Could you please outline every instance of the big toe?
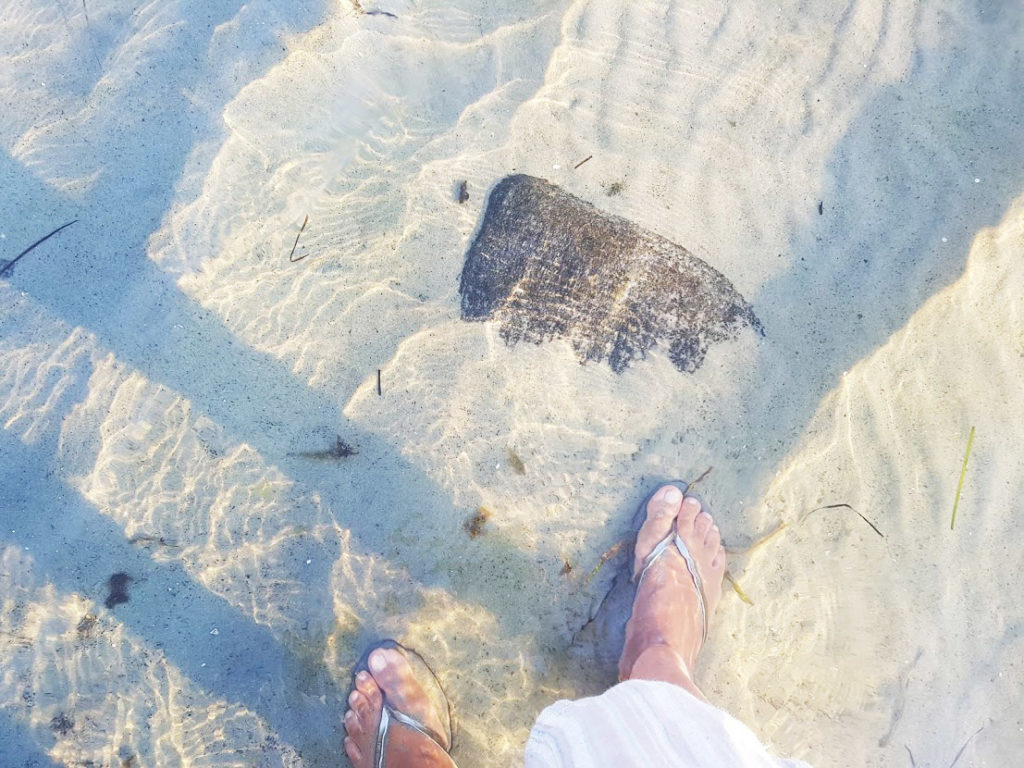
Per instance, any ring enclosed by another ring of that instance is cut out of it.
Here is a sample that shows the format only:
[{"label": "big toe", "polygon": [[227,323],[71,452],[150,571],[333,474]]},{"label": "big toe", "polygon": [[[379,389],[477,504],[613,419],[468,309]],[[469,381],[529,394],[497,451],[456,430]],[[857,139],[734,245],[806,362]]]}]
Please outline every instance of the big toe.
[{"label": "big toe", "polygon": [[381,648],[376,650],[370,655],[368,663],[374,680],[380,687],[389,700],[407,697],[407,685],[412,679],[412,672],[404,656],[394,648]]},{"label": "big toe", "polygon": [[658,489],[649,499],[646,506],[646,518],[637,535],[633,573],[634,578],[641,572],[645,560],[658,544],[672,532],[683,498],[683,493],[676,485],[665,485]]},{"label": "big toe", "polygon": [[449,729],[443,726],[441,715],[435,708],[427,694],[421,685],[404,653],[394,648],[379,648],[370,655],[368,663],[372,676],[393,708],[418,720],[432,730],[444,742],[440,745],[445,749],[449,748]]}]

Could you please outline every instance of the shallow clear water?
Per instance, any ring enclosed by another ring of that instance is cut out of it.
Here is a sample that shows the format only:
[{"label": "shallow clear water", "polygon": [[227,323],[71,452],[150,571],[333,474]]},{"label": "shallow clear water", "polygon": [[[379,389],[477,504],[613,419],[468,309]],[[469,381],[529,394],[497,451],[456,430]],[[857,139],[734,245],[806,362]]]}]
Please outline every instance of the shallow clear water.
[{"label": "shallow clear water", "polygon": [[[0,750],[13,764],[334,765],[338,759],[349,667],[372,637],[398,636],[433,662],[454,705],[463,765],[516,765],[535,714],[557,698],[597,693],[613,676],[614,649],[583,629],[608,589],[622,558],[601,558],[627,534],[633,509],[659,479],[698,476],[729,543],[740,549],[785,522],[783,532],[729,566],[753,604],[725,595],[700,672],[709,697],[748,723],[775,751],[829,765],[948,764],[966,742],[960,765],[1009,765],[1024,745],[1013,703],[1021,679],[1023,610],[1013,600],[1021,557],[1011,526],[1024,475],[1013,427],[1024,416],[1021,245],[1021,14],[1013,4],[856,3],[841,9],[733,2],[361,3],[364,12],[351,2],[14,2],[0,3],[0,259],[9,260],[57,226],[74,220],[0,278]],[[568,340],[506,346],[496,324],[460,320],[458,286],[463,260],[492,185],[510,172],[530,173],[688,249],[730,279],[766,328],[713,347],[696,373],[679,372],[661,348],[617,375],[604,363],[580,365]],[[970,428],[976,432],[953,531],[948,522]],[[466,526],[484,508],[487,520],[473,537]],[[463,179],[470,198],[460,206],[453,192]],[[339,438],[357,453],[334,456]]]}]

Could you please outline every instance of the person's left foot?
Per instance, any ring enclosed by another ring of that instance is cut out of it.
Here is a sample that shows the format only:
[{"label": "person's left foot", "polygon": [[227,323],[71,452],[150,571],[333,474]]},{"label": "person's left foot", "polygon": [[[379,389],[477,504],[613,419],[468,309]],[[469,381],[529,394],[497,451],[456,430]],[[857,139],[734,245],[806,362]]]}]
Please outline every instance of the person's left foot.
[{"label": "person's left foot", "polygon": [[[383,709],[383,697],[386,696],[390,707],[418,721],[444,739],[446,732],[426,693],[417,681],[407,660],[401,652],[392,648],[380,648],[372,652],[368,661],[369,670],[357,674],[354,689],[349,697],[349,709],[343,718],[347,735],[344,741],[345,750],[354,768],[376,768],[373,764],[377,735]],[[454,764],[447,752],[451,745],[447,743],[439,745],[422,733],[392,720],[389,728],[384,763],[387,768],[420,767],[452,768]]]}]

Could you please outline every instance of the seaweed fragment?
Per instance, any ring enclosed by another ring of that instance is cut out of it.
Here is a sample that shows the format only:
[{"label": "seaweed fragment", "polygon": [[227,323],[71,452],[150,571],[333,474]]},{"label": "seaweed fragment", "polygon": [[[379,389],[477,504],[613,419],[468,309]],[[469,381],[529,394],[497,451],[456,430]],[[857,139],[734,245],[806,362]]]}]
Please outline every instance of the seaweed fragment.
[{"label": "seaweed fragment", "polygon": [[111,575],[108,580],[108,595],[104,603],[107,608],[111,609],[116,605],[129,602],[130,597],[127,590],[128,586],[133,579],[126,573],[122,572],[118,572]]},{"label": "seaweed fragment", "polygon": [[293,246],[289,255],[289,260],[291,263],[295,263],[305,258],[309,254],[305,254],[297,258],[293,258],[300,237],[308,222],[308,213],[304,219],[299,231],[296,236]]},{"label": "seaweed fragment", "polygon": [[73,220],[55,229],[48,234],[34,242],[20,253],[13,259],[7,262],[0,270],[0,277],[12,271],[16,263],[35,248],[64,229],[79,221]]},{"label": "seaweed fragment", "polygon": [[507,450],[507,457],[508,463],[515,474],[522,475],[526,475],[526,467],[524,462],[513,448],[509,447]]},{"label": "seaweed fragment", "polygon": [[749,598],[745,592],[740,586],[736,579],[735,579],[728,570],[724,573],[724,577],[732,587],[734,591],[743,602],[749,605],[753,605],[753,601]]},{"label": "seaweed fragment", "polygon": [[77,624],[76,630],[81,638],[86,638],[91,637],[91,634],[98,622],[98,618],[94,614],[86,613]]},{"label": "seaweed fragment", "polygon": [[972,446],[976,427],[972,426],[971,428],[960,474],[951,518],[950,529],[953,530],[956,518],[958,506],[965,477],[966,469]]},{"label": "seaweed fragment", "polygon": [[490,510],[483,506],[479,506],[474,514],[464,522],[463,528],[471,538],[475,538],[483,533],[486,524],[492,514]]},{"label": "seaweed fragment", "polygon": [[317,460],[340,460],[358,454],[358,451],[350,444],[337,435],[335,443],[331,448],[325,450],[293,453],[288,454],[296,457]]}]

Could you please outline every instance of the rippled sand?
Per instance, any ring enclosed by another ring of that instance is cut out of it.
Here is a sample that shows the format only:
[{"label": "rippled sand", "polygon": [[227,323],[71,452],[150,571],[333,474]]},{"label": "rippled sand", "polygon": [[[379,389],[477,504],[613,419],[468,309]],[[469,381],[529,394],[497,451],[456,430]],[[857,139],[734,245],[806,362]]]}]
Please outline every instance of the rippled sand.
[{"label": "rippled sand", "polygon": [[[726,594],[700,671],[709,697],[748,723],[775,751],[824,765],[944,765],[966,744],[959,765],[1011,765],[1024,748],[1017,693],[1024,679],[1024,610],[1018,598],[1022,556],[1013,527],[1024,477],[1017,427],[1024,419],[1024,192],[1021,11],[1011,4],[856,2],[840,9],[755,3],[371,1],[312,2],[0,2],[0,259],[10,260],[40,236],[75,219],[0,280],[0,750],[12,764],[323,766],[337,764],[349,667],[372,637],[399,636],[434,663],[456,710],[458,758],[463,765],[515,766],[536,713],[557,698],[598,692],[614,672],[580,631],[606,592],[620,560],[601,557],[626,535],[634,508],[658,479],[698,476],[730,545],[740,550],[784,523],[779,533],[729,566],[752,605]],[[602,364],[580,365],[567,341],[506,347],[493,325],[459,320],[458,277],[489,188],[512,171],[537,176],[685,247],[724,274],[753,305],[766,330],[713,347],[696,374],[680,373],[660,350],[618,375]],[[976,430],[953,528],[950,519],[970,430]],[[128,602],[110,600],[109,579],[126,573]],[[487,519],[474,537],[466,524],[483,508]]]}]

